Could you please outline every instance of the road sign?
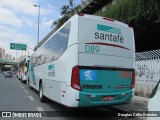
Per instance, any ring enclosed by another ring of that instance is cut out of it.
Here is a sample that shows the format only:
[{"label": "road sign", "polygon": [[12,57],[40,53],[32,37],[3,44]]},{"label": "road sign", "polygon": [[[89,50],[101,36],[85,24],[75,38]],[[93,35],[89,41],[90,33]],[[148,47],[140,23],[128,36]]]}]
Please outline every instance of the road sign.
[{"label": "road sign", "polygon": [[26,50],[27,49],[27,45],[25,44],[20,44],[14,43],[10,43],[10,49],[19,50]]}]

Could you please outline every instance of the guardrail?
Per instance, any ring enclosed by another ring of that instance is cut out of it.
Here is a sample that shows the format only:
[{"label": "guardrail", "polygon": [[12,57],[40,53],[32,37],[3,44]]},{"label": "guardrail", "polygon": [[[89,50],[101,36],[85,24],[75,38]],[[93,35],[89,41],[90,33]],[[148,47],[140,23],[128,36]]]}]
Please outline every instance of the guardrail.
[{"label": "guardrail", "polygon": [[144,60],[155,59],[159,59],[160,57],[160,49],[156,50],[152,50],[150,51],[140,52],[136,53],[136,60]]}]

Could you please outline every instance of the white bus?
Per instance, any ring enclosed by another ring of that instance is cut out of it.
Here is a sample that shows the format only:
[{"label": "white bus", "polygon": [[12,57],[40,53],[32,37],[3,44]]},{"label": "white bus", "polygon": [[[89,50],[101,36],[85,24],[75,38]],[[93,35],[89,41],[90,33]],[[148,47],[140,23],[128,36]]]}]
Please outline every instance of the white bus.
[{"label": "white bus", "polygon": [[27,56],[27,57],[20,61],[19,66],[19,68],[17,72],[17,76],[19,80],[22,80],[22,82],[28,82],[27,79],[27,73],[28,69],[27,64],[29,61],[29,56]]},{"label": "white bus", "polygon": [[29,85],[39,91],[40,101],[43,103],[46,97],[52,100],[62,104],[69,107],[77,107],[110,105],[121,104],[130,102],[132,97],[134,93],[135,79],[134,67],[135,63],[135,53],[134,34],[132,28],[125,24],[112,19],[89,15],[81,14],[79,15],[75,15],[70,19],[61,27],[47,40],[38,49],[30,58],[29,70],[28,75]]}]

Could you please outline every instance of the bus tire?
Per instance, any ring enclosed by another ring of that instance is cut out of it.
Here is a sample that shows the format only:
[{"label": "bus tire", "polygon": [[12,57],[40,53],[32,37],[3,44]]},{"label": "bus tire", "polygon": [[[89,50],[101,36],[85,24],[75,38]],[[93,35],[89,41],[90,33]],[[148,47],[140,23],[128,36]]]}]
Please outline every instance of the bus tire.
[{"label": "bus tire", "polygon": [[29,85],[29,80],[26,80],[26,84]]},{"label": "bus tire", "polygon": [[29,76],[26,82],[27,85],[31,84],[29,83],[30,81],[29,80]]},{"label": "bus tire", "polygon": [[45,102],[45,98],[43,94],[43,85],[44,84],[40,83],[39,88],[39,97],[41,102]]}]

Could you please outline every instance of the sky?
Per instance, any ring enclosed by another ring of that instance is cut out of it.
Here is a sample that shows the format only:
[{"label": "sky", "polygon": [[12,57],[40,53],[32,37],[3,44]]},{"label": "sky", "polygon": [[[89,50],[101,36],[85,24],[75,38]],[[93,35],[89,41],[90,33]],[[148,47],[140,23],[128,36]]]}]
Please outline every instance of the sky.
[{"label": "sky", "polygon": [[[0,0],[0,47],[4,48],[6,53],[12,55],[12,57],[18,58],[22,55],[22,51],[20,50],[11,50],[10,47],[10,43],[28,44],[27,45],[27,51],[28,49],[30,56],[33,52],[33,50],[37,43],[38,23],[38,7],[34,7],[33,5],[40,5],[40,13],[39,34],[39,41],[40,41],[54,28],[51,28],[53,22],[59,18],[61,17],[60,12],[60,10],[63,5],[67,5],[69,4],[69,0]],[[73,1],[75,5],[80,4],[81,0],[73,0]]]}]

